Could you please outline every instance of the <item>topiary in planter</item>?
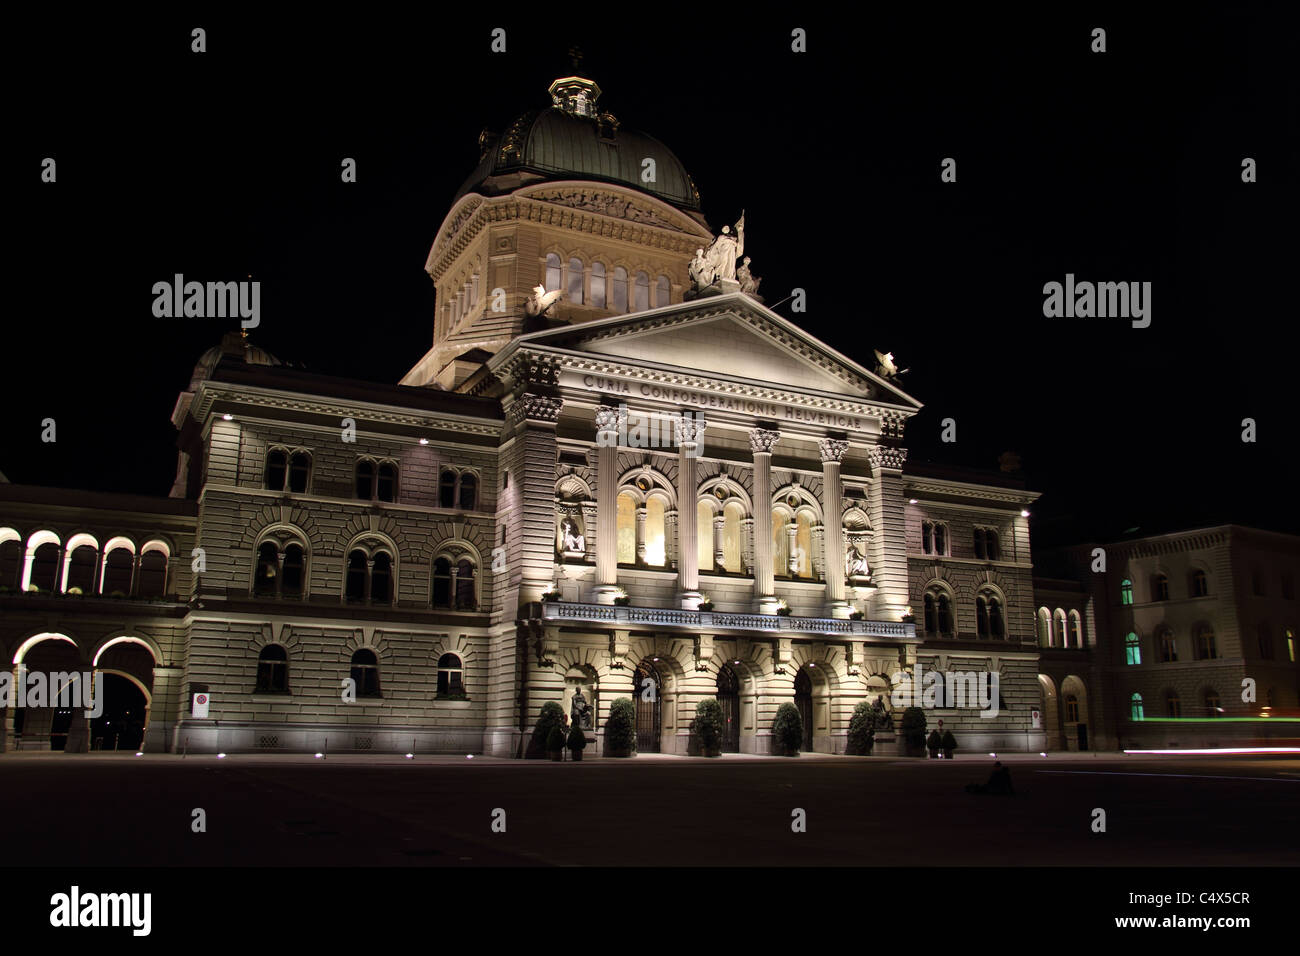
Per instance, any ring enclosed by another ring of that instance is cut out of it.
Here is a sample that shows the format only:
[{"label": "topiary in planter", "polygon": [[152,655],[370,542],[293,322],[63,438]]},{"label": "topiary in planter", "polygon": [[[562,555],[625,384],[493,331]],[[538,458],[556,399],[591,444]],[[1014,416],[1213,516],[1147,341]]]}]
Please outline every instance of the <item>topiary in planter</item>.
[{"label": "topiary in planter", "polygon": [[721,756],[721,745],[725,721],[721,706],[715,698],[706,698],[698,702],[695,716],[690,728],[692,734],[698,741],[700,752],[707,757]]},{"label": "topiary in planter", "polygon": [[905,745],[907,756],[924,756],[925,752],[926,737],[925,732],[927,722],[922,708],[913,706],[905,709],[902,719],[901,730]]},{"label": "topiary in planter", "polygon": [[566,742],[565,733],[563,729],[560,725],[553,725],[548,733],[546,749],[552,760],[562,760],[564,747]]},{"label": "topiary in planter", "polygon": [[855,706],[849,725],[846,748],[846,753],[850,755],[871,755],[874,746],[875,716],[870,704],[864,701]]},{"label": "topiary in planter", "polygon": [[635,753],[636,743],[635,716],[635,704],[630,697],[620,697],[612,701],[610,715],[605,725],[605,755],[613,757],[630,757]]},{"label": "topiary in planter", "polygon": [[[564,714],[561,705],[553,701],[545,703],[542,707],[525,755],[529,759],[542,759],[546,757],[549,733],[552,727],[562,727]],[[562,737],[560,747],[564,746]]]},{"label": "topiary in planter", "polygon": [[954,750],[957,749],[957,742],[954,736],[950,730],[945,730],[941,739],[941,747],[944,753],[945,759],[952,759]]},{"label": "topiary in planter", "polygon": [[787,702],[780,705],[775,716],[773,727],[773,743],[775,754],[787,756],[797,756],[803,741],[802,721],[798,708],[792,703]]},{"label": "topiary in planter", "polygon": [[926,745],[932,759],[937,759],[938,753],[941,747],[941,737],[938,730],[932,730],[927,738]]},{"label": "topiary in planter", "polygon": [[587,740],[584,731],[579,725],[575,723],[568,734],[567,745],[571,752],[573,760],[582,760],[582,750],[587,746]]}]

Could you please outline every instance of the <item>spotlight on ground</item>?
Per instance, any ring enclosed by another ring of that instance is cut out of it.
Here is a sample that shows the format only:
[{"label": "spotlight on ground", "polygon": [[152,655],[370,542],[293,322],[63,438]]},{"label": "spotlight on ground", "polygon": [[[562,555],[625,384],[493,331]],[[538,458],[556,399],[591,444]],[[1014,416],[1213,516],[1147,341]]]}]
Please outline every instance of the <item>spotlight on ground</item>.
[{"label": "spotlight on ground", "polygon": [[406,759],[413,759],[414,755],[412,753],[408,753],[404,755]]},{"label": "spotlight on ground", "polygon": [[217,755],[218,759],[222,759],[226,757],[226,753],[220,753]]},{"label": "spotlight on ground", "polygon": [[313,756],[317,759],[321,759],[323,758],[323,754],[319,752],[318,752]]}]

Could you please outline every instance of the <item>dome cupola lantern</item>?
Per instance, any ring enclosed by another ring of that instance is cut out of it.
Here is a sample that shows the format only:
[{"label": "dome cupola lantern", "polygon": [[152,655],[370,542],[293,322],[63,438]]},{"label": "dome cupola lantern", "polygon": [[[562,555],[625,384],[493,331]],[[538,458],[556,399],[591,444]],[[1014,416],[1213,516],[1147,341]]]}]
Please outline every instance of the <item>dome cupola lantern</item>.
[{"label": "dome cupola lantern", "polygon": [[577,76],[570,76],[557,79],[550,85],[549,90],[554,106],[570,114],[593,118],[597,116],[596,103],[601,93],[599,86],[591,80]]}]

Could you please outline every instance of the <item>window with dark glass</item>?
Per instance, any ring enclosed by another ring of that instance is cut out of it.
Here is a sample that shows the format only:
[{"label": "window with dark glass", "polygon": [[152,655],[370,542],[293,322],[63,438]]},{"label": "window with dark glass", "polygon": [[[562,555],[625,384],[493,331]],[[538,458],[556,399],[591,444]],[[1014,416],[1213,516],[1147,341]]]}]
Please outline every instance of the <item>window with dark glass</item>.
[{"label": "window with dark glass", "polygon": [[455,472],[449,469],[443,469],[440,476],[439,489],[439,502],[441,508],[455,508],[457,476]]},{"label": "window with dark glass", "polygon": [[374,480],[374,463],[368,460],[362,460],[357,462],[356,469],[355,494],[358,499],[371,500]]},{"label": "window with dark glass", "polygon": [[1173,633],[1165,629],[1160,635],[1159,641],[1161,662],[1177,662],[1177,657],[1176,643]]},{"label": "window with dark glass", "polygon": [[434,607],[451,608],[451,582],[450,561],[445,558],[439,558],[434,562],[433,581],[433,594],[432,603]]},{"label": "window with dark glass", "polygon": [[1154,601],[1165,601],[1169,600],[1169,584],[1167,576],[1163,574],[1159,574],[1153,577],[1152,586],[1152,597]]},{"label": "window with dark glass", "polygon": [[373,566],[371,572],[371,604],[391,604],[391,558],[386,552],[380,551],[373,556]]},{"label": "window with dark glass", "polygon": [[354,550],[349,554],[346,577],[345,594],[346,600],[350,603],[365,602],[365,588],[367,573],[367,561],[366,554],[360,550]]},{"label": "window with dark glass", "polygon": [[1209,689],[1205,693],[1204,697],[1207,716],[1214,718],[1222,715],[1223,711],[1219,696],[1213,689]]},{"label": "window with dark glass", "polygon": [[459,508],[463,510],[472,510],[476,509],[477,487],[477,479],[474,474],[466,472],[460,475],[459,500]]},{"label": "window with dark glass", "polygon": [[392,502],[396,500],[397,486],[397,468],[395,464],[388,462],[379,464],[376,488],[376,496],[379,501]]},{"label": "window with dark glass", "polygon": [[259,546],[254,581],[254,594],[260,596],[271,596],[277,592],[277,579],[279,572],[278,550],[274,542],[265,542]]},{"label": "window with dark glass", "polygon": [[987,554],[986,539],[985,530],[981,528],[975,528],[973,534],[973,546],[976,559],[987,559]]},{"label": "window with dark glass", "polygon": [[374,698],[381,696],[380,687],[378,659],[372,650],[364,648],[356,650],[351,658],[350,675],[355,687],[357,698],[365,697]]},{"label": "window with dark glass", "polygon": [[990,635],[990,620],[988,604],[985,596],[981,595],[977,597],[976,605],[977,615],[977,637],[987,639]]},{"label": "window with dark glass", "polygon": [[281,594],[286,597],[301,597],[303,593],[304,565],[304,551],[298,544],[290,544],[285,548],[282,571]]},{"label": "window with dark glass", "polygon": [[288,671],[286,650],[280,645],[272,644],[263,648],[259,655],[256,690],[262,692],[288,693]]},{"label": "window with dark glass", "polygon": [[477,602],[475,590],[475,565],[467,559],[462,559],[457,566],[456,595],[456,608],[463,610],[472,610],[477,608]]},{"label": "window with dark glass", "polygon": [[1192,597],[1199,597],[1208,595],[1208,578],[1204,571],[1197,570],[1192,573],[1191,585]]},{"label": "window with dark glass", "polygon": [[265,487],[270,490],[280,491],[285,488],[287,469],[287,454],[281,450],[273,450],[267,453],[265,471]]},{"label": "window with dark glass", "polygon": [[465,689],[463,678],[463,667],[460,658],[453,654],[444,654],[438,659],[437,676],[437,696],[465,696]]},{"label": "window with dark glass", "polygon": [[289,473],[289,490],[294,493],[305,493],[308,487],[311,459],[309,454],[302,452],[296,452],[290,456]]}]

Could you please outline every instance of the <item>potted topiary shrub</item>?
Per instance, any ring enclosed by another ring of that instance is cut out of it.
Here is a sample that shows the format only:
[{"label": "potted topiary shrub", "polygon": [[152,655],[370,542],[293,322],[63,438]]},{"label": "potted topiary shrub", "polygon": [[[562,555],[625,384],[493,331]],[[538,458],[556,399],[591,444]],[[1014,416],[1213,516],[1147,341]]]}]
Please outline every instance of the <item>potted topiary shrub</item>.
[{"label": "potted topiary shrub", "polygon": [[864,701],[856,705],[849,724],[846,747],[846,753],[850,755],[871,755],[874,745],[875,717],[870,704]]},{"label": "potted topiary shrub", "polygon": [[941,745],[941,737],[938,730],[932,730],[927,739],[926,744],[931,759],[937,759]]},{"label": "potted topiary shrub", "polygon": [[906,606],[901,619],[903,623],[915,623],[915,617],[911,606]]},{"label": "potted topiary shrub", "polygon": [[691,733],[698,743],[699,751],[705,757],[721,757],[721,746],[724,727],[724,718],[721,706],[715,698],[705,698],[697,704],[695,717],[690,726]]},{"label": "potted topiary shrub", "polygon": [[624,607],[629,606],[631,599],[624,589],[619,588],[617,593],[613,600],[614,605]]},{"label": "potted topiary shrub", "polygon": [[901,732],[904,739],[905,751],[906,756],[919,757],[924,757],[925,753],[926,737],[925,733],[926,723],[924,712],[920,707],[913,706],[905,709],[902,719]]},{"label": "potted topiary shrub", "polygon": [[615,757],[630,757],[635,753],[636,743],[635,716],[635,705],[630,697],[620,697],[612,701],[609,717],[605,724],[604,737],[604,756]]},{"label": "potted topiary shrub", "polygon": [[550,730],[547,739],[547,751],[551,759],[558,762],[563,760],[563,752],[565,747],[566,741],[565,733],[562,726],[558,725],[553,725]]},{"label": "potted topiary shrub", "polygon": [[570,751],[573,760],[578,761],[582,760],[582,752],[587,744],[585,733],[581,727],[575,722],[568,735],[567,745]]},{"label": "potted topiary shrub", "polygon": [[851,611],[850,618],[852,620],[859,621],[864,619],[865,615],[863,611],[857,610]]},{"label": "potted topiary shrub", "polygon": [[557,602],[560,600],[561,594],[559,590],[553,587],[542,593],[542,600],[548,603]]},{"label": "potted topiary shrub", "polygon": [[773,726],[773,744],[774,754],[786,756],[798,756],[803,740],[803,730],[801,717],[798,708],[792,703],[788,702],[781,704],[776,713]]},{"label": "potted topiary shrub", "polygon": [[[529,759],[543,759],[547,754],[550,730],[554,727],[562,727],[564,714],[562,707],[559,703],[553,701],[545,703],[542,707],[525,755]],[[560,746],[563,748],[563,738]]]},{"label": "potted topiary shrub", "polygon": [[945,759],[953,759],[953,753],[957,747],[957,743],[955,737],[950,730],[945,730],[941,739],[941,744]]},{"label": "potted topiary shrub", "polygon": [[775,613],[779,616],[786,617],[791,615],[792,611],[785,599],[781,599]]}]

